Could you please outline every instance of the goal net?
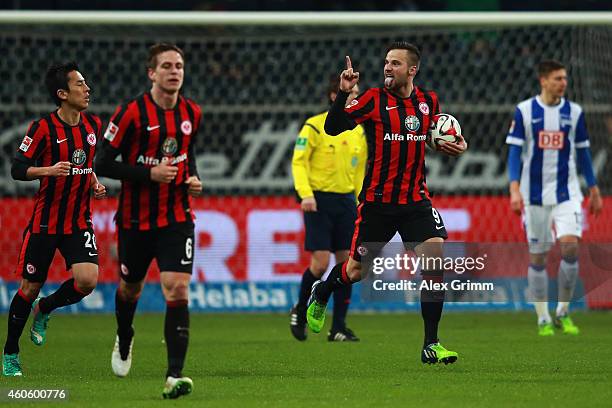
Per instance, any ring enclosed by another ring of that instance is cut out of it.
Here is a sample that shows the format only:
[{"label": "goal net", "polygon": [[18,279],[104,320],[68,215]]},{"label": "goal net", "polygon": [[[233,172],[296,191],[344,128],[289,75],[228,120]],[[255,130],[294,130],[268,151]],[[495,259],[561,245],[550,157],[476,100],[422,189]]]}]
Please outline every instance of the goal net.
[{"label": "goal net", "polygon": [[[520,218],[511,213],[508,206],[505,138],[516,104],[539,91],[534,67],[541,58],[555,58],[567,64],[569,77],[568,97],[584,106],[592,147],[594,165],[604,196],[612,193],[611,166],[607,159],[612,141],[612,80],[610,76],[612,27],[599,25],[551,25],[465,26],[367,25],[218,25],[135,24],[117,26],[110,17],[107,24],[0,24],[0,99],[0,191],[2,198],[0,246],[4,255],[0,275],[10,281],[23,231],[31,212],[31,196],[39,183],[14,182],[10,177],[10,161],[30,121],[54,109],[42,83],[45,70],[54,61],[76,60],[93,91],[90,109],[106,122],[118,104],[149,89],[145,66],[147,47],[155,42],[174,42],[184,49],[186,66],[183,93],[202,105],[203,119],[196,150],[206,196],[197,200],[198,228],[194,279],[214,281],[278,281],[297,278],[309,260],[302,248],[303,218],[296,202],[290,166],[295,138],[306,117],[328,109],[325,91],[329,76],[343,69],[345,55],[350,55],[361,76],[361,89],[381,85],[385,49],[392,41],[407,40],[421,47],[423,58],[415,84],[438,92],[443,110],[457,117],[471,148],[458,160],[429,152],[427,158],[427,181],[453,240],[524,242]],[[103,279],[114,280],[118,269],[114,247],[112,215],[117,202],[113,199],[95,203],[95,228],[102,247],[101,270]],[[612,202],[606,200],[607,207],[601,219],[587,218],[585,240],[605,241],[612,229]],[[51,279],[63,273],[63,267],[56,261]],[[113,197],[118,193],[117,183],[106,180]]]}]

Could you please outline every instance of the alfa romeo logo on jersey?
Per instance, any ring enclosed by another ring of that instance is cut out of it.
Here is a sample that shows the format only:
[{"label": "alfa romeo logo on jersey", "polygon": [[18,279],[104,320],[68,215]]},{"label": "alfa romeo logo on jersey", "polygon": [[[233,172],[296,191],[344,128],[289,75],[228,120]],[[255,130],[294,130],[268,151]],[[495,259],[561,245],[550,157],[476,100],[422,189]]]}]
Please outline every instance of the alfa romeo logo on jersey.
[{"label": "alfa romeo logo on jersey", "polygon": [[186,120],[181,123],[181,131],[186,135],[190,135],[192,131],[192,125],[190,121],[188,120]]},{"label": "alfa romeo logo on jersey", "polygon": [[80,166],[84,164],[86,160],[86,154],[84,150],[82,149],[78,149],[73,152],[72,159],[73,164],[77,166]]},{"label": "alfa romeo logo on jersey", "polygon": [[26,269],[29,274],[34,274],[36,271],[36,267],[30,263],[29,263],[26,265]]},{"label": "alfa romeo logo on jersey", "polygon": [[429,113],[429,107],[427,103],[425,102],[420,102],[419,105],[419,109],[424,115],[428,115]]},{"label": "alfa romeo logo on jersey", "polygon": [[361,256],[365,256],[368,252],[368,250],[365,246],[361,245],[357,247],[357,251]]},{"label": "alfa romeo logo on jersey", "polygon": [[87,141],[91,146],[95,146],[96,144],[96,135],[93,133],[89,133],[87,136]]},{"label": "alfa romeo logo on jersey", "polygon": [[167,156],[171,156],[175,154],[178,148],[178,146],[176,138],[169,137],[164,140],[162,147],[162,153]]},{"label": "alfa romeo logo on jersey", "polygon": [[420,121],[417,116],[411,115],[410,115],[406,117],[405,121],[405,125],[407,129],[411,131],[415,131],[419,129],[420,125]]}]

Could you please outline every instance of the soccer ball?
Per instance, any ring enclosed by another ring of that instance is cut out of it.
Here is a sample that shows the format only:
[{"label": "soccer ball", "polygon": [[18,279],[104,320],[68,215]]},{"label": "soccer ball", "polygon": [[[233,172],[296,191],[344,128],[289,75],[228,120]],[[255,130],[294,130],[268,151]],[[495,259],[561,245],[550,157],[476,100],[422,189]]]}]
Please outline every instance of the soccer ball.
[{"label": "soccer ball", "polygon": [[442,145],[447,142],[459,142],[461,136],[461,128],[459,123],[456,118],[449,114],[441,113],[434,116],[427,139],[427,144],[432,148],[436,150]]}]

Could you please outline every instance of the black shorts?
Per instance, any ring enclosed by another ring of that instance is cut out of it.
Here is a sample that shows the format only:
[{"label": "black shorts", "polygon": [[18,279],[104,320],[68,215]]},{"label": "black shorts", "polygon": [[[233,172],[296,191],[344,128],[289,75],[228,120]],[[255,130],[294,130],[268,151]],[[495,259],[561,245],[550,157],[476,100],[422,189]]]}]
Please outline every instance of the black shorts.
[{"label": "black shorts", "polygon": [[165,272],[182,272],[191,274],[193,267],[194,224],[190,222],[170,224],[169,226],[146,231],[132,230],[119,228],[118,237],[118,250],[120,266],[120,276],[124,281],[133,283],[142,281],[145,277],[150,264],[155,257],[160,271]]},{"label": "black shorts", "polygon": [[29,226],[24,232],[23,237],[23,241],[18,260],[18,264],[16,272],[21,272],[22,277],[26,280],[32,282],[46,282],[49,267],[54,257],[57,248],[65,260],[67,271],[71,268],[73,264],[80,263],[91,263],[98,264],[98,254],[95,235],[92,227],[81,231],[70,234],[54,234],[32,233]]},{"label": "black shorts", "polygon": [[351,193],[344,194],[314,191],[314,195],[317,205],[317,212],[304,212],[305,234],[305,250],[312,251],[324,250],[334,252],[341,250],[349,250],[356,217],[356,206],[355,195]]},{"label": "black shorts", "polygon": [[404,243],[420,243],[434,237],[447,238],[447,233],[442,218],[438,211],[434,208],[429,200],[425,200],[415,203],[402,205],[366,202],[359,205],[357,219],[351,247],[350,256],[357,261],[361,261],[361,257],[369,252],[369,243],[374,249],[381,246],[376,244],[385,244],[391,240],[398,231]]}]

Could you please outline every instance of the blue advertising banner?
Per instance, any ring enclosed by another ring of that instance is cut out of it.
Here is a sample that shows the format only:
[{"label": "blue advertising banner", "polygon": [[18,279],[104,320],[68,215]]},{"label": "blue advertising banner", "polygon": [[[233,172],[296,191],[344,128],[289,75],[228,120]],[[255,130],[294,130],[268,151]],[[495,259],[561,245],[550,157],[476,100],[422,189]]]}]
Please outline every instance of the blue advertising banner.
[{"label": "blue advertising banner", "polygon": [[[279,312],[286,313],[297,300],[299,284],[295,282],[229,282],[225,283],[192,283],[190,287],[190,309],[195,312]],[[494,287],[493,291],[450,292],[452,299],[447,295],[446,310],[531,310],[532,306],[527,299],[527,278],[501,278],[493,281]],[[374,312],[395,312],[419,310],[419,291],[396,291],[389,293],[382,299],[369,299],[362,287],[358,283],[352,292],[351,311]],[[94,292],[79,303],[56,311],[66,313],[113,313],[116,284],[100,283]],[[166,308],[159,283],[147,283],[144,288],[138,307],[139,312],[162,312]],[[18,288],[18,282],[0,282],[0,312],[7,313],[11,300]],[[578,282],[572,308],[585,308],[582,283]],[[59,284],[49,284],[42,287],[41,296],[48,295],[58,288]],[[549,294],[557,294],[556,281],[550,280]]]}]

